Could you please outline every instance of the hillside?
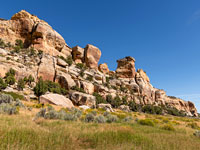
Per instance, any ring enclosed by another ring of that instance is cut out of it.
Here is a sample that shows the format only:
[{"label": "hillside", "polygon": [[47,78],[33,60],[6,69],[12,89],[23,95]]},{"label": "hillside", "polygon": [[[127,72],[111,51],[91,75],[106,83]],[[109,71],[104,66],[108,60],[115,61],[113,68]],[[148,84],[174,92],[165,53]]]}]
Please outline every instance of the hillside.
[{"label": "hillside", "polygon": [[[168,113],[168,108],[178,110],[182,115],[193,116],[197,116],[197,111],[193,103],[189,101],[187,102],[175,97],[170,97],[166,95],[165,91],[155,88],[151,85],[150,80],[145,72],[141,69],[136,70],[135,65],[135,59],[129,56],[119,60],[117,60],[118,66],[116,71],[110,71],[106,63],[98,65],[98,62],[102,54],[98,48],[90,44],[89,44],[84,48],[77,46],[70,48],[66,43],[62,36],[58,33],[46,22],[35,16],[23,10],[11,17],[11,20],[0,20],[0,36],[1,40],[0,45],[0,77],[6,79],[6,74],[12,68],[15,72],[14,77],[17,81],[27,79],[30,75],[34,82],[29,83],[22,89],[17,88],[17,82],[13,84],[8,84],[7,88],[2,90],[9,92],[18,92],[25,96],[27,100],[31,100],[34,96],[33,88],[41,77],[45,81],[60,84],[56,84],[56,88],[60,87],[69,103],[71,108],[72,105],[79,106],[84,105],[91,108],[100,107],[105,107],[105,104],[99,105],[101,103],[106,103],[106,107],[112,107],[128,111],[140,111],[143,106],[148,105],[166,108],[162,111],[162,115]],[[50,100],[48,94],[43,96],[41,103],[49,103],[58,104],[57,102]],[[48,92],[61,94],[62,92],[51,88]],[[67,106],[63,100],[59,105]],[[72,100],[73,104],[70,103]]]}]

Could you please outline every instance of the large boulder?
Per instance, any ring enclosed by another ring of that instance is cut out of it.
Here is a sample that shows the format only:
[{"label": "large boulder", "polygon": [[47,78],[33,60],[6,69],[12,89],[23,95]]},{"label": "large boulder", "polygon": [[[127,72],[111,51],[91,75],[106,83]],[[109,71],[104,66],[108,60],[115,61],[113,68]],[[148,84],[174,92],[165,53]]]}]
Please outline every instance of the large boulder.
[{"label": "large boulder", "polygon": [[38,69],[38,78],[41,77],[44,79],[42,80],[47,80],[54,81],[55,73],[55,64],[54,60],[55,61],[53,57],[44,55],[41,60],[41,62]]},{"label": "large boulder", "polygon": [[98,63],[100,59],[101,55],[101,51],[96,47],[92,45],[88,44],[85,48],[85,62],[88,67],[94,69],[98,69]]},{"label": "large boulder", "polygon": [[136,73],[135,66],[135,59],[132,57],[129,56],[122,59],[118,60],[117,61],[118,64],[116,72],[117,77],[122,78],[134,78]]},{"label": "large boulder", "polygon": [[90,82],[86,81],[82,81],[80,82],[81,86],[87,94],[93,94],[94,92],[94,85]]},{"label": "large boulder", "polygon": [[102,104],[98,104],[97,107],[103,109],[108,112],[114,112],[112,108],[111,104],[107,104],[101,103]]},{"label": "large boulder", "polygon": [[72,48],[72,53],[73,59],[75,62],[76,63],[83,63],[84,61],[84,49],[78,46],[76,46]]},{"label": "large boulder", "polygon": [[70,75],[61,71],[57,71],[56,74],[55,82],[59,83],[60,84],[62,88],[64,88],[68,90],[72,87],[76,85],[75,81],[74,81]]},{"label": "large boulder", "polygon": [[70,54],[71,50],[71,48],[69,48],[65,42],[65,41],[61,35],[54,30],[52,28],[48,23],[42,20],[41,20],[36,16],[32,15],[24,10],[21,11],[12,16],[11,20],[0,20],[0,36],[5,42],[9,42],[14,45],[15,44],[15,40],[18,39],[22,40],[24,43],[25,47],[33,47],[36,49],[44,51],[44,52],[54,56],[59,55],[65,55]]},{"label": "large boulder", "polygon": [[95,108],[96,106],[96,100],[95,96],[89,95],[84,93],[78,92],[72,92],[70,95],[70,99],[72,100],[74,104],[79,105],[77,106],[84,105],[89,106],[91,108]]},{"label": "large boulder", "polygon": [[60,106],[71,109],[73,106],[74,108],[74,106],[71,100],[70,100],[64,96],[63,95],[55,94],[49,93],[51,94],[46,94],[41,96],[40,99],[40,103],[45,104],[52,104]]},{"label": "large boulder", "polygon": [[98,70],[105,74],[108,74],[109,73],[109,69],[107,64],[105,63],[101,64],[100,64],[98,68],[100,69]]}]

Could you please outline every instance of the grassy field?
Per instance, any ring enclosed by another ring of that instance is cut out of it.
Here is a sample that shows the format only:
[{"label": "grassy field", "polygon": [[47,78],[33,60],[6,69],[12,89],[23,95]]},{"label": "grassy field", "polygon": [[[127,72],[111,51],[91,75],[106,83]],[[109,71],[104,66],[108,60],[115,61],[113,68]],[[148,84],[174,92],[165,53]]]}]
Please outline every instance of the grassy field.
[{"label": "grassy field", "polygon": [[[199,120],[195,119],[177,117],[167,116],[150,115],[137,113],[132,114],[134,118],[138,118],[140,120],[147,118],[153,122],[153,126],[149,124],[145,125],[141,125],[138,121],[133,121],[129,123],[112,123],[110,124],[106,123],[102,124],[78,122],[74,122],[55,120],[47,120],[40,118],[34,121],[33,120],[35,113],[40,109],[33,109],[32,111],[24,110],[19,112],[20,114],[10,116],[6,115],[0,115],[0,149],[3,150],[80,150],[85,149],[94,150],[111,150],[109,149],[118,150],[196,150],[200,149],[200,139],[194,136],[193,134],[199,124]],[[188,124],[194,124],[197,126],[188,126]],[[174,128],[165,128],[169,125]]]}]

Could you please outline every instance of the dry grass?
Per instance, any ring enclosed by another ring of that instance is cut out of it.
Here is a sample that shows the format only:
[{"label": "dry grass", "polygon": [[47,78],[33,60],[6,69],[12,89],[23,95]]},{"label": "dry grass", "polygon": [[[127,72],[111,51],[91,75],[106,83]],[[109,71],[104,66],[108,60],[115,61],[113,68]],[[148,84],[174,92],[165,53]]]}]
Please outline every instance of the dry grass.
[{"label": "dry grass", "polygon": [[[33,109],[32,112],[26,110],[20,111],[20,114],[11,116],[4,115],[0,115],[0,149],[3,150],[68,150],[94,149],[101,150],[113,149],[118,150],[195,150],[199,149],[200,145],[200,141],[197,137],[193,136],[194,129],[184,126],[189,122],[197,122],[199,125],[199,120],[185,118],[166,116],[148,115],[136,113],[132,114],[133,118],[136,114],[138,119],[150,118],[155,122],[156,126],[152,127],[139,124],[135,122],[131,123],[124,123],[102,124],[89,123],[77,122],[72,122],[53,120],[48,120],[40,119],[33,121],[34,116],[38,109]],[[172,124],[176,131],[168,131],[161,128],[164,124]],[[179,122],[179,124],[173,123],[175,121]]]}]

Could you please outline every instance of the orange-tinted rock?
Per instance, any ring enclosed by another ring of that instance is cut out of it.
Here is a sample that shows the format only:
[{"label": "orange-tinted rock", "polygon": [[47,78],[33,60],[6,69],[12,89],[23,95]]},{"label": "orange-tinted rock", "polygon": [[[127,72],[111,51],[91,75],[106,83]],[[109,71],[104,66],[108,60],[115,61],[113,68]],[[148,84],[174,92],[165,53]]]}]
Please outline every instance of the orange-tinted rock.
[{"label": "orange-tinted rock", "polygon": [[108,74],[109,73],[109,69],[107,64],[105,63],[101,64],[99,66],[99,71],[100,71],[105,74]]},{"label": "orange-tinted rock", "polygon": [[85,62],[88,67],[94,69],[98,69],[98,63],[100,59],[101,55],[101,51],[96,47],[92,45],[88,44],[85,49]]},{"label": "orange-tinted rock", "polygon": [[126,57],[122,59],[118,60],[117,61],[118,64],[116,72],[117,77],[122,78],[134,78],[136,73],[135,66],[135,60],[134,58],[129,56],[130,57]]},{"label": "orange-tinted rock", "polygon": [[54,56],[59,55],[70,54],[71,50],[67,45],[65,41],[61,35],[54,30],[52,28],[49,24],[35,16],[23,10],[12,16],[11,20],[0,20],[0,36],[5,42],[9,42],[14,45],[16,39],[19,39],[23,41],[25,47],[33,47],[36,49],[44,51],[44,52]]},{"label": "orange-tinted rock", "polygon": [[84,49],[78,46],[76,46],[72,48],[72,53],[73,59],[75,62],[76,63],[83,63],[84,61]]},{"label": "orange-tinted rock", "polygon": [[54,81],[55,73],[55,65],[54,67],[55,63],[54,60],[52,57],[44,56],[43,57],[41,60],[41,62],[38,69],[38,78],[41,77],[44,79],[42,80],[47,80]]}]

